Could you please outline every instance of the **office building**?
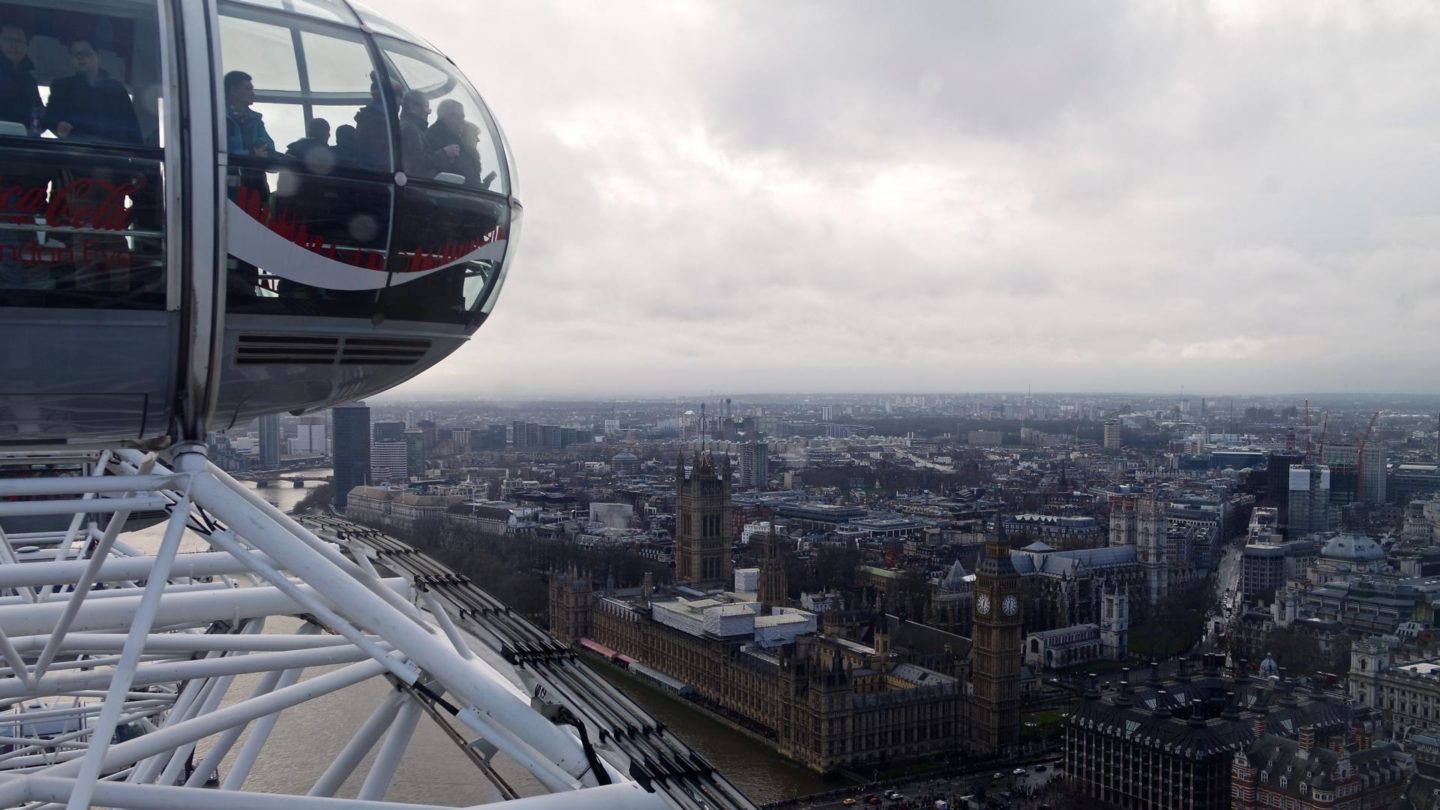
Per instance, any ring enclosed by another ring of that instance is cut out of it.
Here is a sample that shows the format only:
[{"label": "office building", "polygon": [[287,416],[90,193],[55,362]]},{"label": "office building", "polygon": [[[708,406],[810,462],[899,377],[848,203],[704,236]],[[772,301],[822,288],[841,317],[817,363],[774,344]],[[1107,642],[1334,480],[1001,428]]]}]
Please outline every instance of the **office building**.
[{"label": "office building", "polygon": [[1392,742],[1383,742],[1353,751],[1342,747],[1337,751],[1319,744],[1314,726],[1306,726],[1298,729],[1298,740],[1275,734],[1265,734],[1233,760],[1231,810],[1267,810],[1272,807],[1290,810],[1328,810],[1333,807],[1348,810],[1379,810],[1396,806],[1415,771],[1414,759]]},{"label": "office building", "polygon": [[321,456],[329,454],[327,431],[325,420],[308,417],[303,419],[296,426],[295,437],[288,439],[288,454],[298,456]]},{"label": "office building", "polygon": [[[1327,748],[1341,747],[1351,730],[1352,714],[1346,703],[1287,684],[1221,676],[1219,668],[1224,656],[1206,656],[1205,669],[1197,673],[1183,665],[1175,680],[1162,681],[1153,667],[1148,680],[1124,676],[1116,693],[1102,696],[1093,679],[1083,701],[1065,721],[1065,769],[1075,794],[1099,805],[1126,810],[1225,810],[1232,806],[1232,766],[1269,734],[1293,739],[1306,726],[1312,739]],[[1281,774],[1266,774],[1277,781]]]},{"label": "office building", "polygon": [[1267,541],[1249,543],[1244,548],[1241,560],[1241,591],[1246,601],[1252,603],[1258,599],[1268,599],[1289,580],[1303,575],[1306,567],[1315,561],[1319,547],[1314,541],[1306,539],[1281,542],[1273,535],[1267,535]]},{"label": "office building", "polygon": [[333,466],[334,505],[341,513],[346,509],[348,492],[351,488],[368,484],[371,462],[371,434],[370,409],[362,402],[335,407],[332,411],[332,422],[334,433]]},{"label": "office building", "polygon": [[1313,464],[1305,467],[1291,467],[1288,490],[1289,518],[1286,535],[1290,539],[1298,539],[1312,533],[1330,530],[1333,525],[1331,501],[1331,470],[1326,466]]},{"label": "office building", "polygon": [[1119,423],[1115,421],[1106,421],[1103,426],[1103,447],[1105,450],[1116,451],[1120,450],[1122,446],[1121,433],[1121,428]]},{"label": "office building", "polygon": [[279,468],[282,449],[281,427],[278,414],[269,414],[258,418],[259,448],[259,464],[262,469],[271,470]]},{"label": "office building", "polygon": [[1440,464],[1398,464],[1391,470],[1387,491],[1395,503],[1404,505],[1413,500],[1421,499],[1440,491]]},{"label": "office building", "polygon": [[1302,467],[1306,459],[1303,453],[1292,451],[1271,453],[1267,458],[1266,495],[1268,501],[1278,512],[1278,522],[1282,527],[1288,523],[1289,470],[1293,467]]},{"label": "office building", "polygon": [[[403,439],[406,446],[406,475],[413,478],[424,478],[426,453],[423,430],[418,429],[407,429],[403,434]],[[466,445],[470,439],[467,435]]]},{"label": "office building", "polygon": [[405,423],[396,421],[373,422],[372,433],[372,440],[378,442],[390,442],[403,441],[403,435],[406,429]]},{"label": "office building", "polygon": [[373,441],[371,448],[370,481],[376,483],[391,481],[405,481],[408,477],[408,466],[407,461],[408,451],[407,442],[403,441]]},{"label": "office building", "polygon": [[739,457],[739,486],[743,489],[751,489],[766,490],[769,474],[768,448],[766,444],[759,442],[750,442],[741,446]]},{"label": "office building", "polygon": [[1358,501],[1379,504],[1386,502],[1388,463],[1387,455],[1384,445],[1378,441],[1364,445],[1363,454],[1363,465],[1359,463],[1356,444],[1328,444],[1324,446],[1319,463],[1328,466],[1331,472],[1330,498],[1333,505],[1341,505]]}]

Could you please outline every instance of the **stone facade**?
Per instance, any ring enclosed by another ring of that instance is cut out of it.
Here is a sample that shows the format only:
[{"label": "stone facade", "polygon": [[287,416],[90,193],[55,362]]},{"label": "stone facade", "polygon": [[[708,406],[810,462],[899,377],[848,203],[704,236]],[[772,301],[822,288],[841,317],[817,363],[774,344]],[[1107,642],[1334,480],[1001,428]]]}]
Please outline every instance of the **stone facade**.
[{"label": "stone facade", "polygon": [[564,593],[575,580],[556,579],[551,587],[552,633],[566,641],[586,636],[690,686],[698,699],[770,736],[780,753],[819,772],[952,753],[966,734],[962,651],[951,656],[947,666],[937,669],[906,662],[905,655],[892,652],[885,620],[877,621],[871,646],[822,634],[809,633],[770,650],[759,647],[750,636],[728,636],[706,632],[688,632],[655,620],[646,602],[591,595],[588,619],[576,617],[580,602]]},{"label": "stone facade", "polygon": [[1105,698],[1093,684],[1065,724],[1065,769],[1074,793],[1109,807],[1146,810],[1229,808],[1232,796],[1232,772],[1236,755],[1243,756],[1254,741],[1265,734],[1292,735],[1301,727],[1312,726],[1325,746],[1342,745],[1352,734],[1353,712],[1341,701],[1276,682],[1220,676],[1219,656],[1210,656],[1202,673],[1182,672],[1173,680],[1161,682],[1152,668],[1149,680],[1142,683],[1126,677],[1117,692]]},{"label": "stone facade", "polygon": [[699,588],[729,587],[732,577],[733,528],[730,511],[731,480],[729,458],[725,457],[718,471],[710,454],[697,454],[688,473],[681,458],[677,461],[676,480],[677,487],[675,545],[676,567],[676,581]]},{"label": "stone facade", "polygon": [[1301,810],[1377,810],[1390,807],[1400,798],[1414,768],[1414,761],[1390,742],[1350,752],[1340,744],[1335,750],[1318,745],[1315,726],[1299,728],[1297,740],[1269,733],[1260,736],[1243,752],[1233,756],[1231,809],[1236,810],[1261,810],[1266,807]]}]

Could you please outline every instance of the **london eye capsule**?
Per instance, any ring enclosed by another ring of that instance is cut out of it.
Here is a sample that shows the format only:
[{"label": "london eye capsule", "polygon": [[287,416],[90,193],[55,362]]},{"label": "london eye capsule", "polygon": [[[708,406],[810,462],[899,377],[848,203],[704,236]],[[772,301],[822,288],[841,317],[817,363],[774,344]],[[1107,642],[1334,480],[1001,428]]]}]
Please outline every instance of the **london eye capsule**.
[{"label": "london eye capsule", "polygon": [[506,275],[520,210],[505,140],[484,102],[454,64],[422,40],[347,0],[40,0],[0,5],[0,445],[161,444],[271,413],[310,411],[376,393],[427,369],[463,344],[490,314]]}]

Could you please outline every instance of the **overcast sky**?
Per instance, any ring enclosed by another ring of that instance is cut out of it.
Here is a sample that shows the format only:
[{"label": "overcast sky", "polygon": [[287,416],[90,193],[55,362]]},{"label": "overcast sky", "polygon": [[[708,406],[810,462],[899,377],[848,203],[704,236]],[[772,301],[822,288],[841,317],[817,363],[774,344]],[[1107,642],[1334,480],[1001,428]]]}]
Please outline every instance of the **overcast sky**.
[{"label": "overcast sky", "polygon": [[525,214],[519,256],[494,315],[467,347],[396,393],[494,397],[824,391],[1114,390],[1163,392],[1440,391],[1440,7],[1433,3],[1215,2],[679,2],[372,0],[371,5],[450,54],[488,100],[515,150]]}]

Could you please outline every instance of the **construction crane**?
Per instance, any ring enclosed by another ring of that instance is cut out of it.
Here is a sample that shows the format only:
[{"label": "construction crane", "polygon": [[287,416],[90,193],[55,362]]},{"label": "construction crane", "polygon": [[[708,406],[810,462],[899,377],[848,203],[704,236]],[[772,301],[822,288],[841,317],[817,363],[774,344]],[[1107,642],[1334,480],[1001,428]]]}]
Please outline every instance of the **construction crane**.
[{"label": "construction crane", "polygon": [[1377,410],[1370,419],[1366,429],[1356,446],[1356,469],[1355,500],[1358,502],[1366,500],[1365,493],[1363,487],[1365,459],[1364,453],[1367,444],[1370,439],[1381,411]]},{"label": "construction crane", "polygon": [[1326,441],[1326,436],[1328,429],[1328,409],[1322,411],[1320,432],[1317,444],[1317,463],[1325,464],[1324,457],[1324,452]]}]

